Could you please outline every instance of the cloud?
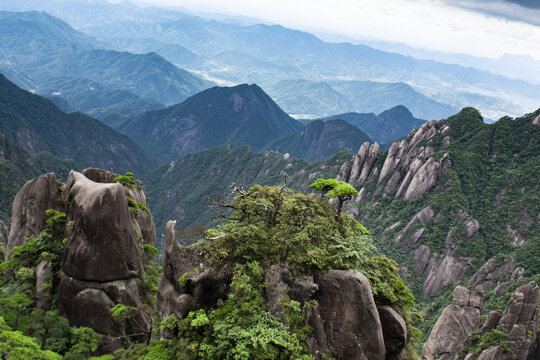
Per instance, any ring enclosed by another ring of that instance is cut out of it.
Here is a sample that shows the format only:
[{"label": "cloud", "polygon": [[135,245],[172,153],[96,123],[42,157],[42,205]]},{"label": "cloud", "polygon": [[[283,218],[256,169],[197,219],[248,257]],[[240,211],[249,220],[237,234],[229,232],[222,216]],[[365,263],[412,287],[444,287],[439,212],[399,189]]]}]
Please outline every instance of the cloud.
[{"label": "cloud", "polygon": [[507,20],[525,22],[533,25],[540,26],[540,1],[536,0],[442,0],[442,2],[448,5],[470,10],[487,15]]}]

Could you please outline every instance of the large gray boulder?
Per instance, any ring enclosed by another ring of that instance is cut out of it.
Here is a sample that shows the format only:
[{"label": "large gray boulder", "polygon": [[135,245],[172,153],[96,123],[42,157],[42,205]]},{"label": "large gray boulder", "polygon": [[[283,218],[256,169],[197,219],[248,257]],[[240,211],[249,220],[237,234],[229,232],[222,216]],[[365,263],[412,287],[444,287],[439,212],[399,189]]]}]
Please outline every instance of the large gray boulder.
[{"label": "large gray boulder", "polygon": [[378,310],[383,332],[384,341],[386,352],[386,359],[396,359],[405,347],[407,340],[407,335],[408,337],[406,322],[394,309],[386,305],[377,308]]},{"label": "large gray boulder", "polygon": [[27,182],[19,191],[15,197],[12,208],[12,218],[10,231],[7,244],[7,248],[5,256],[6,260],[10,259],[11,252],[14,247],[22,245],[25,239],[33,235],[39,234],[46,226],[46,221],[48,217],[45,213],[46,210],[52,208],[58,210],[64,209],[60,197],[61,185],[57,180],[54,173],[47,173]]},{"label": "large gray boulder", "polygon": [[99,182],[92,181],[82,174],[71,171],[62,197],[67,205],[66,230],[68,241],[65,247],[62,268],[62,274],[58,290],[58,306],[61,314],[65,315],[73,326],[87,326],[104,335],[100,348],[101,352],[110,352],[124,346],[129,346],[130,341],[144,341],[149,334],[150,326],[145,315],[140,311],[125,321],[115,321],[108,310],[118,304],[141,308],[147,297],[144,293],[141,278],[143,266],[143,239],[137,234],[138,224],[130,212],[126,195],[131,189],[126,190],[120,183],[109,183],[114,174],[97,169],[87,173]]},{"label": "large gray boulder", "polygon": [[68,204],[66,224],[71,230],[69,241],[65,249],[63,261],[63,271],[68,275],[79,280],[88,281],[105,282],[120,279],[127,279],[140,276],[142,265],[141,250],[134,231],[123,186],[119,183],[111,184],[97,183],[86,178],[83,174],[72,171],[69,175],[63,197]]},{"label": "large gray boulder", "polygon": [[161,319],[173,314],[181,318],[185,317],[190,311],[201,308],[208,309],[215,306],[218,300],[225,298],[232,276],[233,268],[232,264],[210,264],[203,251],[195,246],[182,246],[177,241],[177,234],[175,229],[176,221],[169,221],[166,226],[166,234],[162,258],[163,270],[163,275],[159,285],[157,297],[157,308]]},{"label": "large gray boulder", "polygon": [[422,348],[422,354],[426,359],[431,360],[441,357],[452,358],[457,354],[469,336],[470,332],[480,326],[480,311],[479,306],[481,303],[476,292],[458,286],[454,291],[454,303],[446,307],[434,326],[427,341]]},{"label": "large gray boulder", "polygon": [[317,275],[316,280],[320,290],[314,295],[320,307],[319,311],[322,321],[327,344],[332,356],[336,359],[351,360],[359,359],[374,360],[385,358],[385,347],[381,323],[368,280],[365,276],[354,270],[331,270]]}]

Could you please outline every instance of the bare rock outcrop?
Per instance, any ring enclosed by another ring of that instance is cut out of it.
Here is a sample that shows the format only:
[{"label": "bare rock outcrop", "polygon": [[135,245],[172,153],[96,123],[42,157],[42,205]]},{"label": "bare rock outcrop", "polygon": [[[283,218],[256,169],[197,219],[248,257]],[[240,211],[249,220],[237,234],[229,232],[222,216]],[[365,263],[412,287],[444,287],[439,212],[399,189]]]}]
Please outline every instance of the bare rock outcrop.
[{"label": "bare rock outcrop", "polygon": [[59,183],[53,173],[47,173],[27,182],[19,191],[15,197],[12,208],[12,218],[10,231],[7,244],[6,260],[10,258],[10,252],[15,246],[19,246],[23,244],[25,239],[32,235],[38,235],[46,226],[46,221],[48,218],[45,211],[50,208],[58,210],[62,209],[63,205],[60,199]]},{"label": "bare rock outcrop", "polygon": [[197,247],[183,246],[178,243],[175,227],[176,221],[169,221],[166,226],[166,234],[162,258],[163,268],[163,275],[159,285],[157,297],[157,308],[161,319],[173,314],[181,318],[185,317],[190,311],[200,308],[208,309],[216,305],[218,300],[226,297],[233,270],[232,264],[221,264],[217,266],[211,266],[201,250]]},{"label": "bare rock outcrop", "polygon": [[426,359],[431,360],[436,358],[441,359],[453,359],[467,339],[471,331],[480,326],[480,314],[481,296],[472,291],[459,286],[454,291],[454,303],[446,307],[434,326],[427,341],[424,345],[422,350],[422,354]]},{"label": "bare rock outcrop", "polygon": [[47,260],[43,260],[35,267],[36,287],[36,302],[35,306],[40,309],[45,310],[49,310],[53,299],[53,295],[52,291],[53,287],[53,267],[51,262]]},{"label": "bare rock outcrop", "polygon": [[395,359],[403,350],[407,341],[407,328],[405,320],[393,309],[389,306],[380,306],[378,308],[379,316],[383,330],[383,334],[386,351],[386,360]]},{"label": "bare rock outcrop", "polygon": [[450,255],[443,255],[441,260],[437,262],[433,258],[426,272],[426,276],[424,281],[423,294],[423,298],[428,298],[437,293],[447,284],[453,282],[458,279],[465,270],[467,266],[464,260]]},{"label": "bare rock outcrop", "polygon": [[376,360],[385,358],[385,347],[381,323],[379,317],[367,278],[359,272],[350,270],[331,270],[318,275],[315,280],[319,287],[319,291],[314,295],[320,307],[320,316],[322,320],[327,343],[332,355],[336,359],[365,359]]},{"label": "bare rock outcrop", "polygon": [[362,145],[354,159],[348,182],[354,186],[361,185],[367,178],[371,176],[375,176],[373,166],[375,162],[379,155],[379,151],[380,147],[376,142],[370,146],[367,142]]},{"label": "bare rock outcrop", "polygon": [[535,358],[535,342],[538,342],[540,319],[540,290],[534,282],[522,286],[515,290],[511,297],[507,307],[502,316],[498,313],[492,312],[480,330],[480,334],[484,334],[491,330],[496,329],[500,337],[499,343],[495,344],[480,352],[474,352],[469,354],[464,358],[475,358],[489,360],[511,360],[509,359],[525,360]]},{"label": "bare rock outcrop", "polygon": [[96,169],[85,172],[99,183],[78,172],[71,172],[62,195],[64,202],[68,204],[66,211],[66,231],[69,240],[64,249],[61,280],[58,289],[58,306],[61,314],[67,317],[72,325],[91,327],[98,332],[105,335],[100,346],[101,351],[109,352],[127,345],[128,339],[145,340],[150,327],[146,317],[140,312],[124,322],[115,321],[108,310],[117,304],[121,304],[136,307],[146,302],[141,279],[141,274],[143,267],[143,241],[135,231],[137,223],[133,218],[128,206],[127,191],[121,183],[110,183],[115,174]]},{"label": "bare rock outcrop", "polygon": [[141,250],[138,244],[137,239],[132,227],[131,217],[123,187],[120,183],[106,184],[93,182],[80,173],[71,171],[63,196],[65,200],[70,203],[67,213],[66,221],[73,229],[64,253],[63,266],[64,273],[78,280],[104,282],[139,277],[142,266]]},{"label": "bare rock outcrop", "polygon": [[408,200],[412,200],[430,190],[434,186],[437,179],[438,170],[440,166],[438,162],[434,161],[433,158],[429,158],[415,174],[410,183],[404,195],[404,199]]}]

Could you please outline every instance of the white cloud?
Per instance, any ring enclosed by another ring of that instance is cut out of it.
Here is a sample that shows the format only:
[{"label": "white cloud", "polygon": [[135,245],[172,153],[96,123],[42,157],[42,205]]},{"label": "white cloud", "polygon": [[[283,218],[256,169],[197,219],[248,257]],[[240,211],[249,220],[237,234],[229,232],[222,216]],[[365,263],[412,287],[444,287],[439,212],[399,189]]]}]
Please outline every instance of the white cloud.
[{"label": "white cloud", "polygon": [[344,35],[356,39],[367,39],[402,42],[413,46],[448,52],[466,53],[478,56],[498,57],[505,53],[514,54],[528,54],[540,60],[540,26],[494,16],[477,11],[451,5],[442,0],[315,0],[229,0],[225,1],[213,0],[145,0],[151,2],[186,7],[195,10],[255,17],[289,27],[306,30]]}]

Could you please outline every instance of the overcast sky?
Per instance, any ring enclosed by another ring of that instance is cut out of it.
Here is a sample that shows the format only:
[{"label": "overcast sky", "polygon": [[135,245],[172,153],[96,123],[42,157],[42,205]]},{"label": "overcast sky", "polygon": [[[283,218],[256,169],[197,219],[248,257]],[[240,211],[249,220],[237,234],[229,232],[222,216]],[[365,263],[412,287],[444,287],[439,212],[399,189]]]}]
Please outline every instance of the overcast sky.
[{"label": "overcast sky", "polygon": [[193,10],[254,17],[273,23],[277,23],[287,27],[314,32],[338,34],[355,39],[364,39],[402,42],[412,46],[447,52],[466,53],[478,56],[497,57],[505,53],[514,54],[529,54],[540,61],[540,0],[144,0],[156,4],[180,6]]}]

